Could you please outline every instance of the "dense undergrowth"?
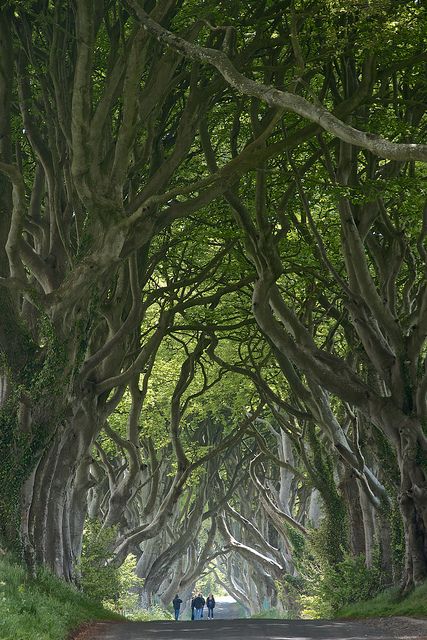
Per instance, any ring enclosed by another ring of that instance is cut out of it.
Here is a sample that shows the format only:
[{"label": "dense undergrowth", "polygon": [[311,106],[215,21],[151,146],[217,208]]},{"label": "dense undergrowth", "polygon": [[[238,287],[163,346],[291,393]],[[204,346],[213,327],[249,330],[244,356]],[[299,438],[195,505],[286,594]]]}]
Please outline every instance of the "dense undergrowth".
[{"label": "dense undergrowth", "polygon": [[40,571],[35,578],[29,578],[23,567],[16,563],[8,556],[0,556],[0,640],[64,640],[72,629],[89,620],[120,619],[118,615],[89,600],[71,586],[56,578],[46,571]]}]

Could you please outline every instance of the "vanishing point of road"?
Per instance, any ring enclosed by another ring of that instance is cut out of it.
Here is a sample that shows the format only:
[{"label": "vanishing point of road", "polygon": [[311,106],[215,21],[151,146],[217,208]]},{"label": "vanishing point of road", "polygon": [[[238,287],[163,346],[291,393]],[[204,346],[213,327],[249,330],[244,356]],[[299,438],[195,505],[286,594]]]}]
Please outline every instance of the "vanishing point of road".
[{"label": "vanishing point of road", "polygon": [[409,629],[393,633],[390,628],[386,629],[361,622],[310,620],[299,620],[219,619],[215,620],[168,622],[170,621],[102,624],[97,625],[92,633],[85,637],[89,640],[363,640],[367,639],[374,640],[409,639],[422,638],[427,640],[427,636],[414,635]]}]

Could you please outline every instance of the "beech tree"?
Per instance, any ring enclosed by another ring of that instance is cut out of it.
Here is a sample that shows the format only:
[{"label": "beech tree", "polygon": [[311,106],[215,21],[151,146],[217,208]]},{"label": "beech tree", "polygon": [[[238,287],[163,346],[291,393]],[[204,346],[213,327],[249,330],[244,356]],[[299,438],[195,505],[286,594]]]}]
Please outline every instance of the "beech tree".
[{"label": "beech tree", "polygon": [[[197,131],[197,124],[220,86],[208,86],[195,69],[188,76],[180,56],[158,47],[122,5],[103,6],[82,2],[57,5],[25,3],[2,13],[1,26],[2,222],[5,228],[1,288],[5,310],[1,320],[1,342],[3,355],[2,408],[2,452],[9,462],[2,472],[2,535],[11,545],[20,537],[28,563],[45,562],[59,574],[71,579],[79,535],[67,521],[68,505],[81,502],[90,483],[87,472],[91,448],[101,428],[130,383],[137,403],[144,390],[138,387],[138,374],[148,367],[173,316],[170,302],[160,303],[165,289],[150,280],[158,260],[173,246],[167,232],[173,221],[189,215],[207,200],[183,209],[175,197],[197,177],[198,167],[191,150]],[[153,18],[169,23],[177,9],[170,2],[160,2],[154,9]],[[141,337],[139,328],[150,307],[155,304],[148,332]],[[171,185],[184,164],[189,171],[184,181]],[[217,299],[211,286],[206,304]],[[171,289],[178,286],[179,261]],[[200,274],[209,275],[209,260]],[[82,484],[75,485],[76,472]]]}]

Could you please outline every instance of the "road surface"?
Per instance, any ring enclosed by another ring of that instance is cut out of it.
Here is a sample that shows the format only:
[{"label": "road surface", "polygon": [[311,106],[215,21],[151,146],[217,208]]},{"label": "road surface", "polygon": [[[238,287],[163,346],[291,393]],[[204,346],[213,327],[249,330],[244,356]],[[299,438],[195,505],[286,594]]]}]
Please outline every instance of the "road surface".
[{"label": "road surface", "polygon": [[81,640],[363,640],[367,639],[376,640],[427,640],[427,621],[404,618],[390,618],[368,622],[357,621],[289,620],[246,619],[243,608],[231,596],[217,597],[214,620],[193,621],[189,620],[190,612],[185,610],[179,622],[101,623],[86,631]]},{"label": "road surface", "polygon": [[[217,596],[216,601],[216,606],[214,610],[214,615],[215,619],[232,619],[245,618],[246,616],[243,606],[237,603],[233,597],[229,596]],[[207,610],[205,607],[204,612],[206,618],[207,615]]]},{"label": "road surface", "polygon": [[96,626],[93,632],[86,636],[87,640],[363,640],[367,639],[376,640],[390,640],[396,638],[408,640],[423,637],[407,629],[395,635],[389,629],[383,630],[379,627],[374,627],[369,624],[360,622],[332,621],[312,621],[298,620],[294,621],[239,619],[217,619],[212,621],[205,620],[199,621],[124,623],[100,624]]}]

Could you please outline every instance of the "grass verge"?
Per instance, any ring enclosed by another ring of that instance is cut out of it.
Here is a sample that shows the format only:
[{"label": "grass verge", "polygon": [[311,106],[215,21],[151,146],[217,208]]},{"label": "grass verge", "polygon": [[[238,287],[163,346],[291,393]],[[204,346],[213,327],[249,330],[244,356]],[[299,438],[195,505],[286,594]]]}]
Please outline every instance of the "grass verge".
[{"label": "grass verge", "polygon": [[287,619],[285,620],[295,619],[295,614],[274,608],[264,610],[256,614],[249,616],[253,619]]},{"label": "grass verge", "polygon": [[46,571],[40,571],[36,578],[29,578],[23,567],[13,561],[8,555],[0,556],[0,640],[64,640],[71,631],[86,621],[113,619],[122,619],[121,617],[88,600],[79,592],[75,588],[56,578]]},{"label": "grass verge", "polygon": [[134,611],[127,614],[127,619],[134,621],[157,621],[174,620],[173,614],[169,611],[159,606],[154,606],[149,609],[138,609]]},{"label": "grass verge", "polygon": [[366,601],[362,601],[346,606],[336,613],[336,617],[345,618],[357,618],[378,617],[401,616],[427,617],[427,582],[417,588],[404,598],[400,597],[398,588],[392,588],[380,593],[373,599]]}]

